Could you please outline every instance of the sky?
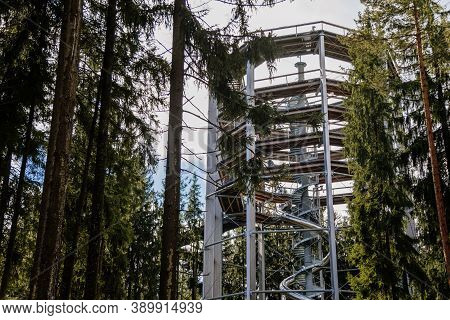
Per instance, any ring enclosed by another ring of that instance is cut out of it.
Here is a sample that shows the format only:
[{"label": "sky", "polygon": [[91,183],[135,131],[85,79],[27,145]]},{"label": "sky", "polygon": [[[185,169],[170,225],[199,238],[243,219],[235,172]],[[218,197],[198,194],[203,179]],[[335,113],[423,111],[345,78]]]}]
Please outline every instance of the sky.
[{"label": "sky", "polygon": [[[359,11],[363,8],[359,0],[295,0],[286,1],[271,8],[260,8],[255,12],[253,12],[249,22],[251,30],[267,29],[322,20],[351,28],[355,26],[355,21]],[[207,131],[207,123],[189,114],[184,114],[184,121],[196,130],[183,129],[183,142],[190,150],[183,149],[183,153],[201,153],[206,151]],[[209,13],[205,18],[209,25],[222,25],[228,21],[231,15],[229,6],[214,0],[190,0],[191,8],[208,9]],[[192,83],[188,82],[185,92],[186,96],[190,98],[195,107],[189,103],[185,105],[185,109],[197,114],[203,113],[207,116],[208,94],[206,88],[198,88]],[[168,138],[164,134],[159,140],[157,150],[160,160],[154,179],[156,189],[161,191],[165,172],[166,142]],[[205,178],[205,174],[194,166],[206,169],[206,155],[199,154],[198,156],[184,156],[185,160],[182,161],[182,167],[192,172],[196,172],[201,178]],[[156,36],[165,48],[171,48],[171,31],[166,29],[160,29]],[[279,62],[276,67],[279,74],[294,72],[293,63]],[[168,115],[164,112],[159,112],[158,116],[162,130],[166,130]],[[256,70],[256,77],[263,76],[264,71]],[[200,179],[202,191],[205,191],[205,181]],[[189,181],[189,174],[185,174],[183,180]]]}]

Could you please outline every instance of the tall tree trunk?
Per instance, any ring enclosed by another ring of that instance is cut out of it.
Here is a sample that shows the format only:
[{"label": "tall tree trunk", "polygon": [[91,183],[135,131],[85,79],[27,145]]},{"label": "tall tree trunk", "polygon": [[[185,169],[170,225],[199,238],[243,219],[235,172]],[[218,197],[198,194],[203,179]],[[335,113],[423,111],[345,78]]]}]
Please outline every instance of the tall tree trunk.
[{"label": "tall tree trunk", "polygon": [[97,149],[92,204],[92,210],[89,227],[89,244],[86,268],[86,282],[84,294],[84,299],[97,299],[99,294],[98,291],[98,284],[100,279],[101,269],[103,233],[104,199],[107,158],[108,136],[108,132],[110,113],[112,102],[111,94],[112,90],[112,75],[114,60],[114,47],[116,36],[117,0],[109,0],[106,19],[106,33],[105,50],[103,60],[103,66],[101,76],[101,103],[99,121],[98,137],[96,143]]},{"label": "tall tree trunk", "polygon": [[25,176],[28,159],[30,152],[31,137],[32,133],[35,110],[35,105],[32,105],[30,109],[25,136],[24,148],[17,187],[16,196],[14,202],[13,217],[12,215],[10,234],[8,241],[5,257],[4,269],[3,271],[0,288],[0,299],[4,299],[6,293],[8,288],[10,277],[10,273],[12,265],[12,261],[14,252],[19,218],[22,210],[22,200],[25,181]]},{"label": "tall tree trunk", "polygon": [[134,280],[136,272],[135,271],[135,266],[133,250],[133,245],[129,246],[128,255],[129,261],[128,259],[129,266],[127,278],[126,289],[127,287],[127,299],[130,300],[132,299],[132,287]]},{"label": "tall tree trunk", "polygon": [[443,92],[442,77],[440,69],[436,64],[435,68],[436,72],[437,96],[438,94],[437,101],[437,114],[439,122],[441,123],[442,135],[445,152],[447,167],[447,173],[450,181],[450,132],[448,122],[448,116],[447,111],[445,105],[445,98]]},{"label": "tall tree trunk", "polygon": [[442,243],[449,287],[450,285],[450,245],[446,220],[446,216],[440,177],[440,172],[434,140],[432,119],[431,117],[428,80],[427,80],[423,53],[422,38],[420,23],[416,2],[414,0],[413,5],[414,20],[416,31],[416,35],[417,51],[419,66],[421,87],[422,97],[424,105],[425,120],[427,129],[427,136],[431,162],[436,204],[438,216],[440,233]]},{"label": "tall tree trunk", "polygon": [[[388,276],[389,280],[389,282],[387,285],[389,289],[387,290],[389,298],[390,299],[396,300],[398,299],[396,287],[396,282],[398,282],[398,278],[397,280],[395,276],[393,278],[391,273]],[[388,228],[385,233],[385,243],[384,243],[386,259],[387,259],[389,264],[392,264],[391,243],[390,231]]]},{"label": "tall tree trunk", "polygon": [[3,180],[2,183],[0,199],[0,248],[3,241],[4,233],[3,231],[4,227],[6,213],[8,206],[10,195],[10,190],[9,185],[11,169],[12,155],[12,148],[8,147],[6,155],[4,161],[4,170],[2,173]]},{"label": "tall tree trunk", "polygon": [[96,97],[94,113],[88,135],[88,143],[86,151],[85,160],[80,191],[74,211],[69,213],[67,220],[66,245],[67,246],[61,282],[60,295],[59,299],[70,299],[71,297],[72,284],[74,268],[77,257],[78,243],[83,214],[86,204],[88,193],[88,184],[90,167],[94,142],[94,138],[99,109],[100,99],[100,93],[101,89],[99,84]]},{"label": "tall tree trunk", "polygon": [[39,224],[35,254],[30,283],[30,298],[47,299],[51,298],[50,293],[52,274],[56,256],[57,245],[61,234],[61,226],[65,202],[69,155],[72,132],[74,111],[76,103],[76,91],[78,80],[79,40],[82,11],[82,0],[65,0],[63,19],[59,49],[57,75],[48,150]]},{"label": "tall tree trunk", "polygon": [[185,5],[185,0],[175,0],[174,4],[173,27],[172,63],[170,77],[170,100],[168,130],[168,136],[167,155],[163,221],[160,280],[159,295],[159,299],[176,299],[177,295],[177,281],[176,272],[178,264],[178,247],[180,192],[181,146],[182,130],[183,101],[184,79],[184,63],[185,33],[183,25]]}]

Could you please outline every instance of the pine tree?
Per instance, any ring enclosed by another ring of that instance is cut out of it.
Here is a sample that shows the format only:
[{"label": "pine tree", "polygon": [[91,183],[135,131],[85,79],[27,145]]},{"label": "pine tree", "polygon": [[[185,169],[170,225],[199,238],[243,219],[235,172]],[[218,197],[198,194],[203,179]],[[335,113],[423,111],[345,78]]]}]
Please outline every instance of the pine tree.
[{"label": "pine tree", "polygon": [[93,190],[92,209],[89,234],[91,240],[89,244],[88,259],[86,267],[86,272],[85,299],[98,299],[98,284],[101,270],[104,205],[105,181],[107,159],[107,152],[109,129],[109,121],[110,111],[112,107],[112,98],[111,98],[114,57],[114,45],[116,38],[117,0],[109,0],[106,18],[106,37],[102,71],[99,89],[101,93],[99,123],[98,135],[96,140],[97,146],[94,183]]},{"label": "pine tree", "polygon": [[[108,122],[109,130],[107,142],[102,144],[96,143],[107,153],[105,170],[109,173],[105,176],[104,208],[100,217],[104,227],[102,253],[109,248],[108,231],[105,220],[111,213],[109,202],[115,198],[110,195],[111,185],[116,180],[108,178],[115,175],[114,169],[120,163],[123,167],[119,171],[131,164],[136,171],[134,158],[120,156],[121,152],[127,155],[132,149],[141,159],[142,165],[151,168],[154,164],[154,155],[153,144],[156,124],[154,120],[153,109],[162,104],[168,69],[168,63],[156,54],[156,50],[153,44],[153,31],[155,27],[166,14],[166,5],[154,5],[150,2],[140,2],[118,1],[117,24],[114,51],[114,72],[111,94],[113,105],[110,109]],[[84,277],[80,275],[81,268],[86,271],[84,246],[86,226],[92,227],[84,217],[85,212],[95,203],[99,195],[90,188],[93,177],[91,170],[91,158],[99,153],[94,146],[94,138],[97,132],[97,122],[100,104],[104,71],[99,72],[103,66],[104,54],[103,49],[106,45],[105,34],[99,34],[96,29],[105,27],[106,6],[99,6],[94,2],[87,1],[84,6],[85,21],[81,35],[82,39],[81,48],[83,60],[87,60],[86,64],[95,68],[83,68],[80,75],[83,80],[78,89],[79,99],[79,107],[76,120],[75,137],[78,143],[73,146],[70,187],[73,191],[68,198],[72,199],[66,209],[66,253],[60,291],[60,298],[72,296],[80,298],[80,289],[84,284]],[[104,279],[111,280],[122,277],[116,273],[106,276],[101,269],[97,272],[99,296],[103,296]],[[120,216],[113,215],[108,224],[114,225]],[[119,188],[124,192],[123,197],[129,202],[127,188]],[[145,46],[140,45],[143,38],[148,39]],[[104,254],[100,254],[98,260],[105,260]],[[78,172],[83,172],[82,177],[78,176]],[[116,208],[122,210],[122,204]],[[100,80],[96,74],[101,73]]]},{"label": "pine tree", "polygon": [[0,18],[2,22],[2,28],[1,32],[2,46],[0,57],[0,69],[1,75],[0,98],[2,107],[0,109],[0,133],[2,137],[0,144],[0,177],[1,183],[0,208],[0,245],[2,244],[5,235],[3,228],[5,221],[5,214],[11,203],[11,197],[14,193],[10,184],[14,179],[11,169],[12,160],[16,157],[21,158],[23,149],[22,140],[25,135],[30,105],[41,111],[41,103],[45,94],[45,86],[49,81],[47,62],[39,51],[43,49],[46,55],[46,35],[40,30],[33,28],[33,22],[37,21],[45,28],[49,28],[49,18],[47,12],[41,8],[46,8],[46,1],[22,1],[18,0],[7,5],[2,4],[0,10]]},{"label": "pine tree", "polygon": [[[438,116],[432,119],[431,112],[431,92],[428,83],[433,70],[430,66],[434,65],[434,69],[445,69],[448,62],[444,60],[440,60],[441,65],[436,65],[437,60],[423,54],[429,49],[436,51],[436,38],[433,45],[433,29],[438,30],[437,24],[433,22],[434,18],[442,14],[443,10],[438,2],[430,0],[417,0],[411,1],[399,0],[390,2],[364,1],[367,7],[366,12],[371,16],[371,22],[382,30],[391,50],[392,58],[399,67],[399,75],[402,79],[402,83],[398,87],[399,100],[403,105],[407,112],[411,114],[410,122],[415,122],[412,126],[417,136],[409,135],[409,141],[403,141],[406,146],[417,147],[420,139],[426,138],[427,144],[427,149],[421,151],[420,157],[413,149],[410,154],[410,160],[424,159],[428,162],[429,157],[430,170],[426,172],[430,177],[434,188],[433,203],[428,203],[429,207],[433,207],[436,211],[441,241],[441,247],[444,254],[444,266],[449,267],[448,259],[449,251],[448,234],[446,225],[448,217],[446,219],[443,192],[446,190],[441,187],[443,175],[439,172],[444,168],[439,168],[437,156],[442,152],[435,151],[441,143],[434,139],[435,134],[432,122],[438,122],[441,126],[441,131],[448,129],[448,123],[439,123],[449,121]],[[406,163],[406,167],[413,167],[418,163]],[[447,43],[447,38],[443,37],[440,41]],[[450,134],[447,132],[438,139]],[[411,180],[418,179],[412,175]],[[420,200],[422,196],[415,194]],[[423,31],[428,29],[428,34]],[[412,73],[416,77],[411,77]]]},{"label": "pine tree", "polygon": [[12,218],[6,253],[5,254],[5,261],[0,290],[0,298],[4,298],[7,291],[10,279],[11,268],[13,267],[13,256],[16,250],[16,240],[19,220],[26,210],[23,207],[22,203],[26,181],[26,171],[29,159],[35,149],[33,139],[34,123],[36,119],[36,114],[46,101],[45,96],[46,92],[45,88],[48,82],[48,61],[47,63],[49,40],[45,30],[49,25],[49,18],[47,5],[47,1],[31,1],[29,10],[30,14],[29,19],[42,26],[43,28],[33,29],[27,42],[27,52],[24,66],[28,66],[28,73],[23,74],[29,83],[25,85],[31,92],[27,95],[22,95],[21,104],[28,107],[28,117],[25,128],[23,148],[21,155],[22,156],[19,175],[15,195]]},{"label": "pine tree", "polygon": [[397,80],[391,76],[389,65],[389,48],[376,28],[371,26],[370,22],[363,17],[358,32],[348,41],[353,68],[349,76],[348,90],[352,93],[346,102],[348,110],[345,145],[354,182],[353,190],[354,198],[349,205],[350,223],[353,240],[349,258],[359,269],[358,275],[350,277],[350,281],[359,298],[396,299],[409,297],[408,286],[403,286],[402,279],[404,272],[423,274],[416,263],[417,255],[410,238],[406,235],[404,226],[408,218],[407,210],[411,205],[406,186],[401,178],[403,173],[396,166],[399,154],[395,147],[396,141],[396,117],[402,117],[402,110],[395,104],[390,96],[391,83]]},{"label": "pine tree", "polygon": [[448,232],[444,202],[443,191],[441,185],[441,178],[440,169],[438,163],[437,155],[433,131],[433,124],[431,116],[430,97],[430,90],[428,82],[428,77],[425,65],[422,38],[422,30],[419,12],[426,3],[421,2],[421,8],[419,9],[417,4],[413,1],[413,12],[415,28],[415,33],[417,49],[417,53],[419,68],[419,73],[423,103],[424,106],[425,120],[427,131],[428,144],[430,156],[431,166],[438,217],[439,227],[447,272],[448,284],[450,287],[450,242]]},{"label": "pine tree", "polygon": [[38,233],[36,243],[35,260],[32,271],[30,285],[30,298],[46,299],[50,297],[52,274],[57,253],[57,245],[60,239],[62,219],[65,199],[69,153],[74,112],[76,101],[77,73],[79,50],[79,36],[81,21],[81,0],[65,0],[64,5],[64,11],[59,50],[57,76],[48,151],[45,177]]},{"label": "pine tree", "polygon": [[162,210],[162,206],[160,196],[153,190],[150,181],[146,191],[143,195],[144,196],[142,208],[138,209],[132,219],[133,223],[133,239],[128,252],[128,262],[127,295],[127,299],[157,299],[158,295],[159,272],[160,264],[159,260],[161,247],[160,236]]},{"label": "pine tree", "polygon": [[179,287],[183,287],[187,289],[186,294],[181,296],[182,299],[187,299],[196,300],[198,295],[199,283],[199,276],[201,273],[202,268],[201,239],[203,216],[200,187],[197,176],[194,174],[190,182],[190,187],[187,196],[187,204],[186,209],[182,211],[181,218],[181,224],[180,241],[181,245],[180,252],[180,267],[181,271],[178,275],[186,281],[179,281]]}]

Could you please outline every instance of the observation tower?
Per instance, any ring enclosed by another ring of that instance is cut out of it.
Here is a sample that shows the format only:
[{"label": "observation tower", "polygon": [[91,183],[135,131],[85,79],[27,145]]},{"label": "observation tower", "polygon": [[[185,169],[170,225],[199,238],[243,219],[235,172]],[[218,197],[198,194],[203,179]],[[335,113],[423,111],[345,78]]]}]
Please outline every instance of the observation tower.
[{"label": "observation tower", "polygon": [[[248,64],[245,76],[238,84],[246,95],[250,105],[254,105],[256,99],[276,106],[284,121],[273,126],[270,135],[259,136],[249,119],[230,122],[223,119],[215,100],[211,97],[209,101],[208,116],[210,122],[215,125],[208,130],[208,147],[207,170],[209,174],[206,190],[206,209],[204,225],[204,250],[203,299],[243,298],[248,299],[337,299],[343,296],[340,287],[336,241],[336,213],[345,209],[346,198],[351,197],[351,178],[343,150],[345,119],[345,109],[343,102],[347,94],[342,85],[346,77],[342,64],[349,66],[350,60],[346,46],[340,41],[349,29],[333,24],[321,21],[310,23],[264,30],[264,34],[271,34],[277,47],[277,65],[284,61],[289,64],[291,72],[263,77],[255,77],[262,73],[263,61],[257,65]],[[242,151],[242,161],[250,161],[255,155],[262,156],[264,163],[262,175],[263,182],[256,189],[243,192],[238,188],[230,169],[237,164],[236,157],[226,157],[218,146],[223,133],[237,137],[245,137],[247,141],[246,149]],[[223,292],[224,244],[230,246],[245,238],[245,260],[242,266],[243,279],[241,289],[236,292]],[[282,270],[277,270],[266,261],[267,239],[273,244],[277,236],[283,237],[290,245],[274,249],[282,256],[287,256],[287,266]],[[269,285],[268,280],[274,272],[279,272],[279,283]]]}]

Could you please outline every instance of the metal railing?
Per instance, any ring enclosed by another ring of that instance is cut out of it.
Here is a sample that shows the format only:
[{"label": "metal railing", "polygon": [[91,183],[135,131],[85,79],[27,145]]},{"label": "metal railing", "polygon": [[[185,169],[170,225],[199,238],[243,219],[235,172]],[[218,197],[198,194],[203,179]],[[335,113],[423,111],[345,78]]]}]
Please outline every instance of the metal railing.
[{"label": "metal railing", "polygon": [[298,35],[304,33],[308,31],[327,31],[346,36],[352,29],[347,27],[325,21],[315,21],[313,22],[305,23],[293,25],[286,26],[254,31],[254,33],[261,33],[268,34],[266,33],[272,34],[275,32],[277,32],[276,36],[280,36],[284,34],[289,35]]}]

